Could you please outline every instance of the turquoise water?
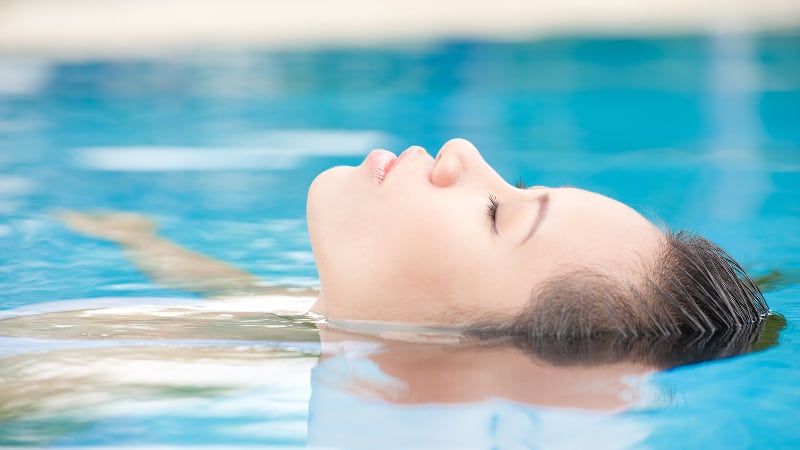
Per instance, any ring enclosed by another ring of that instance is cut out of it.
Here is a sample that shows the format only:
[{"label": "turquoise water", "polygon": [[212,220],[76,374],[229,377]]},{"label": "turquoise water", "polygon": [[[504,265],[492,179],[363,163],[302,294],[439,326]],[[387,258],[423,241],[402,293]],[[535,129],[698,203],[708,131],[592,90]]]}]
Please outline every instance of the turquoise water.
[{"label": "turquoise water", "polygon": [[[278,447],[397,448],[419,447],[458,448],[793,448],[800,439],[795,423],[800,406],[800,330],[800,50],[800,33],[725,35],[654,39],[553,39],[528,43],[451,42],[394,48],[256,52],[198,51],[158,59],[69,61],[0,57],[0,314],[0,335],[0,372],[0,445],[75,446],[140,446],[269,445]],[[374,372],[367,350],[341,353],[317,364],[322,348],[304,325],[275,319],[256,305],[235,305],[208,312],[202,301],[183,291],[160,289],[132,266],[117,246],[73,234],[54,217],[57,210],[135,210],[157,219],[162,235],[279,284],[313,286],[317,279],[303,220],[306,187],[318,172],[334,164],[356,164],[376,146],[398,151],[415,143],[435,152],[444,141],[457,136],[471,139],[503,177],[532,184],[581,186],[618,198],[671,226],[697,230],[725,247],[755,275],[776,274],[765,296],[771,308],[788,319],[777,345],[764,351],[655,374],[638,392],[648,401],[622,413],[597,415],[501,399],[403,405],[352,394],[350,375]],[[95,308],[121,320],[69,316],[69,311]],[[151,304],[152,310],[131,313],[110,309]],[[37,321],[45,310],[64,313]]]}]

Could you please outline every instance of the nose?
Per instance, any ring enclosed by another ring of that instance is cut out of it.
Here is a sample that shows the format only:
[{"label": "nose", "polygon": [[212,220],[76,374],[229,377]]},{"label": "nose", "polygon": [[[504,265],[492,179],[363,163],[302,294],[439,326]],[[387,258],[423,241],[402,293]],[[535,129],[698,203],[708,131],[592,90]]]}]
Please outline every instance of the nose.
[{"label": "nose", "polygon": [[452,139],[443,145],[437,155],[434,167],[431,173],[431,183],[438,187],[447,187],[455,184],[467,174],[479,171],[481,166],[488,166],[481,156],[476,147],[470,142],[464,139]]}]

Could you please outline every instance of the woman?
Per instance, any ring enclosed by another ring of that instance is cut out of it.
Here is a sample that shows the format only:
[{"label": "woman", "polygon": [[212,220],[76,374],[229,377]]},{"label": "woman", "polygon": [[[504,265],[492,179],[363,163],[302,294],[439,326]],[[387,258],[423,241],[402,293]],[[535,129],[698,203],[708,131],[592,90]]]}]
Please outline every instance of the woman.
[{"label": "woman", "polygon": [[[769,309],[756,285],[727,253],[705,239],[685,233],[663,232],[631,208],[605,196],[571,187],[553,188],[538,186],[527,189],[510,186],[484,161],[475,147],[464,139],[448,141],[433,159],[422,147],[410,147],[397,157],[386,150],[373,150],[358,167],[336,167],[319,174],[310,187],[307,206],[308,228],[322,287],[311,310],[334,321],[362,320],[465,327],[480,335],[501,333],[523,336],[674,335],[689,331],[701,333],[759,323]],[[77,231],[121,243],[145,272],[167,285],[199,290],[218,296],[264,290],[256,278],[157,237],[149,223],[138,216],[65,213],[62,219]]]}]

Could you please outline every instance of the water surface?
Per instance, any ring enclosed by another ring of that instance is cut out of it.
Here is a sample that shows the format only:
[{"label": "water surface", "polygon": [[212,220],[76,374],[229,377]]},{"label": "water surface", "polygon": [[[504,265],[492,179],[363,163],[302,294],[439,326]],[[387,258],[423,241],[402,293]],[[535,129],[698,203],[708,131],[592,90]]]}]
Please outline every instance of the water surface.
[{"label": "water surface", "polygon": [[[793,422],[799,409],[800,214],[800,35],[784,33],[765,35],[714,35],[657,39],[567,38],[524,43],[448,42],[400,48],[251,52],[188,52],[161,59],[61,61],[0,57],[0,310],[0,379],[0,445],[139,446],[269,445],[283,447],[403,448],[429,441],[439,448],[791,448],[800,438]],[[769,276],[767,300],[788,322],[776,345],[764,351],[649,375],[621,390],[620,385],[577,385],[628,398],[630,404],[611,414],[516,400],[490,389],[484,398],[409,402],[387,397],[403,379],[374,361],[374,347],[335,347],[327,357],[310,323],[271,315],[269,304],[206,309],[201,300],[183,291],[160,288],[136,270],[115,245],[72,234],[53,215],[59,209],[139,211],[158,220],[162,235],[262,277],[267,283],[313,286],[318,282],[303,222],[306,188],[317,172],[334,164],[357,164],[366,152],[379,146],[397,151],[416,143],[433,151],[456,135],[472,140],[505,178],[534,184],[579,186],[619,198],[672,227],[695,229],[724,246],[754,274]],[[93,310],[121,318],[110,325],[77,310]],[[132,318],[112,308],[134,308]],[[382,388],[373,392],[352,379]],[[45,317],[28,313],[66,311]]]}]

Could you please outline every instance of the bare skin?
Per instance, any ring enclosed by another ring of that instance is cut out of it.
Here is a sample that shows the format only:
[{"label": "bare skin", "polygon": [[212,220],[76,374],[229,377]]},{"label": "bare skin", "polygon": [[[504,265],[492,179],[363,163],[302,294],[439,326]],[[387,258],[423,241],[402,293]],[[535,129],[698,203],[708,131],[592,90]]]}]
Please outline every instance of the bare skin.
[{"label": "bare skin", "polygon": [[129,259],[144,273],[162,287],[179,289],[213,298],[248,295],[290,295],[307,296],[318,294],[315,289],[266,286],[263,280],[249,273],[236,268],[228,263],[208,257],[157,235],[155,222],[144,215],[128,212],[85,213],[65,210],[58,215],[62,222],[75,232],[91,237],[110,241],[119,244],[125,251]]},{"label": "bare skin", "polygon": [[528,305],[535,286],[551,277],[578,268],[591,268],[619,278],[636,279],[654,258],[661,243],[661,231],[630,207],[607,197],[580,189],[537,186],[522,190],[508,184],[485,162],[474,145],[462,139],[447,141],[435,159],[419,146],[404,151],[384,177],[377,179],[370,155],[360,167],[336,167],[320,174],[310,186],[307,205],[309,234],[320,277],[321,291],[267,287],[259,278],[155,235],[155,224],[141,215],[126,213],[91,214],[72,212],[61,213],[62,222],[77,232],[120,244],[137,267],[162,286],[187,290],[213,297],[270,294],[319,295],[312,310],[333,319],[402,322],[416,324],[466,324],[485,317],[511,318]]},{"label": "bare skin", "polygon": [[[385,179],[377,183],[369,166],[337,167],[318,176],[308,193],[309,229],[324,289],[313,310],[327,314],[331,319],[384,320],[424,324],[443,324],[452,316],[464,321],[479,314],[515,314],[529,302],[529,293],[536,283],[570,266],[604,266],[612,268],[615,276],[636,276],[637,258],[652,255],[659,242],[657,229],[632,209],[607,197],[577,189],[537,187],[523,191],[507,184],[485,163],[471,143],[455,139],[444,145],[435,160],[418,146],[408,149]],[[632,364],[590,368],[577,366],[558,368],[512,349],[426,347],[423,351],[402,347],[370,357],[387,373],[407,383],[405,395],[387,394],[386,400],[403,403],[473,401],[484,396],[498,396],[534,403],[603,409],[624,408],[617,397],[586,399],[551,384],[557,380],[577,387],[590,378],[616,381],[623,374],[643,374],[653,369]],[[154,221],[136,213],[83,213],[67,211],[58,216],[73,231],[119,244],[133,263],[159,285],[198,293],[214,298],[259,295],[317,295],[317,290],[266,286],[258,277],[158,236]],[[128,324],[155,325],[152,320],[108,314],[91,317],[93,332],[79,336],[107,336],[102,327],[122,338],[148,338],[153,330]],[[176,338],[207,337],[209,329],[221,338],[237,331],[206,326],[213,317],[194,314],[170,318],[156,334],[170,338],[169,324],[186,323],[174,328]],[[24,334],[33,318],[8,318],[8,326]],[[80,315],[64,314],[58,318],[58,324],[81,323]],[[338,332],[325,331],[321,336],[326,345],[341,340]],[[499,204],[493,218],[487,217],[487,198]],[[34,326],[51,337],[71,332],[46,330],[47,326]],[[224,320],[253,320],[240,314]]]},{"label": "bare skin", "polygon": [[[320,336],[324,344],[319,360],[313,354],[243,345],[235,347],[214,345],[174,346],[164,345],[164,338],[209,338],[203,328],[195,327],[194,331],[173,336],[167,327],[155,338],[145,331],[139,336],[129,331],[125,339],[145,338],[158,340],[159,345],[148,345],[145,339],[133,345],[53,350],[0,357],[0,376],[6,385],[0,392],[0,419],[62,417],[80,421],[107,408],[130,402],[169,401],[191,398],[225,396],[244,389],[275,386],[301,376],[315,366],[316,388],[339,389],[361,399],[380,399],[390,404],[406,405],[465,404],[499,398],[531,405],[608,412],[623,411],[641,399],[640,387],[653,368],[632,362],[597,365],[554,365],[509,346],[486,347],[456,344],[416,344],[348,334],[322,328]],[[338,347],[354,343],[378,343],[377,350],[353,356]],[[364,363],[376,366],[386,377],[383,382],[364,376],[359,368]],[[191,326],[198,318],[173,319],[172,328]],[[103,327],[103,318],[94,318],[96,329]],[[106,332],[110,332],[115,323],[106,323]],[[332,420],[348,421],[344,416]],[[224,332],[214,338],[224,338]],[[343,372],[341,364],[349,368]]]},{"label": "bare skin", "polygon": [[583,267],[628,282],[635,282],[655,259],[664,237],[656,227],[632,208],[606,196],[575,188],[537,186],[522,190],[506,182],[483,158],[469,141],[455,138],[442,146],[435,158],[421,147],[410,147],[387,169],[379,162],[386,153],[373,152],[358,167],[340,166],[322,172],[311,185],[307,205],[308,229],[321,283],[321,293],[314,310],[333,318],[432,324],[465,324],[489,317],[502,319],[515,316],[531,302],[534,289],[548,279]]},{"label": "bare skin", "polygon": [[[192,339],[255,340],[272,338],[293,341],[314,341],[316,336],[304,325],[300,331],[274,328],[258,315],[237,313],[217,314],[166,308],[153,315],[106,311],[72,311],[1,319],[3,335],[79,341],[108,338],[142,340],[143,346],[56,350],[0,357],[1,377],[16,388],[6,389],[0,397],[0,416],[13,418],[31,413],[43,418],[71,414],[71,408],[63,409],[64,405],[86,404],[86,408],[101,408],[121,400],[165,399],[166,391],[193,396],[213,396],[241,388],[243,379],[229,380],[229,371],[217,378],[209,374],[195,380],[198,362],[235,368],[247,377],[254,373],[287,373],[286,357],[302,356],[289,372],[311,367],[307,355],[277,351],[263,352],[194,347],[147,346],[147,340]],[[478,402],[490,398],[502,398],[528,404],[615,412],[628,407],[638,400],[637,382],[655,369],[632,362],[585,366],[581,365],[557,366],[508,346],[489,347],[459,344],[457,337],[452,343],[426,344],[397,341],[398,335],[391,335],[389,341],[376,336],[353,335],[324,327],[318,334],[324,345],[317,374],[325,374],[330,360],[354,361],[337,347],[352,341],[379,341],[382,350],[359,357],[401,384],[378,384],[360,378],[356,369],[337,386],[357,396],[377,397],[394,404],[452,404]],[[186,290],[214,298],[256,295],[314,295],[318,292],[309,289],[271,288],[251,274],[158,236],[154,221],[136,213],[91,213],[63,212],[58,215],[65,225],[78,233],[119,244],[134,264],[161,286]],[[513,233],[514,204],[502,212],[497,227],[508,236]],[[399,297],[377,296],[370,318],[378,319]],[[342,319],[355,318],[342,310],[329,310],[323,299],[318,308]],[[420,311],[420,302],[411,302],[401,319]],[[632,222],[626,228],[648,230],[647,226],[631,215]],[[504,311],[513,311],[528,299],[523,296],[518,304],[497,305]],[[438,323],[442,315],[423,315],[428,323]],[[421,227],[428,219],[423,215],[412,219]],[[613,204],[619,213],[629,214],[629,210]],[[458,280],[444,277],[445,287]],[[433,306],[432,312],[442,314],[441,306]],[[483,219],[483,199],[477,201]],[[174,378],[174,373],[184,373],[180,380]],[[472,210],[474,202],[462,203]],[[161,369],[153,372],[154,363]],[[454,186],[446,183],[438,188]]]}]

